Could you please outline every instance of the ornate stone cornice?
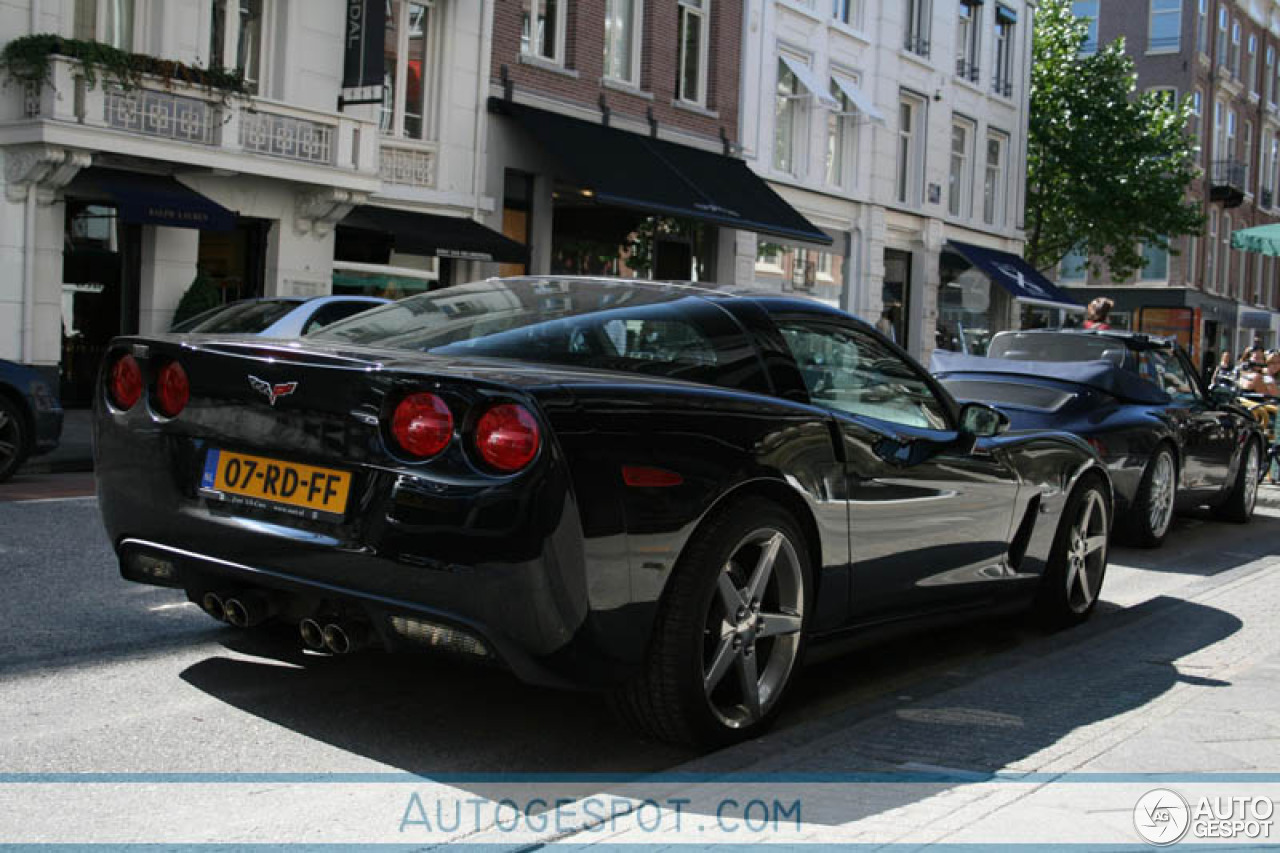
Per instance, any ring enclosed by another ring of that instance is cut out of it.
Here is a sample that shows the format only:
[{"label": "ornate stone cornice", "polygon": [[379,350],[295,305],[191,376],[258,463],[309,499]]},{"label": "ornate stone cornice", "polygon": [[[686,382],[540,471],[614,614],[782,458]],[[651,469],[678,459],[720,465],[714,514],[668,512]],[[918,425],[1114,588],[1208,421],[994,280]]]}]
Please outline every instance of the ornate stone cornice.
[{"label": "ornate stone cornice", "polygon": [[5,195],[10,202],[21,202],[26,198],[28,191],[34,189],[40,202],[44,204],[51,204],[56,200],[58,191],[67,185],[79,171],[92,163],[92,156],[90,152],[50,145],[37,144],[5,147],[4,151]]},{"label": "ornate stone cornice", "polygon": [[320,237],[328,234],[339,221],[356,206],[365,203],[369,198],[369,193],[332,188],[321,188],[301,192],[296,196],[295,211],[295,226],[299,233],[313,233]]}]

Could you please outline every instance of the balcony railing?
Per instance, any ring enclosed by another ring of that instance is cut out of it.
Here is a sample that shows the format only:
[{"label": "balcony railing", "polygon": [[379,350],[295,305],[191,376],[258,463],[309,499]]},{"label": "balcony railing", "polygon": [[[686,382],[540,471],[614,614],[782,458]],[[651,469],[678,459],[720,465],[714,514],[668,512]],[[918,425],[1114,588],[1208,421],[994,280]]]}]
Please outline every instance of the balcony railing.
[{"label": "balcony railing", "polygon": [[[89,85],[77,60],[52,55],[50,59],[50,80],[42,85],[25,87],[21,104],[22,118],[44,120],[68,126],[98,127],[214,154],[245,154],[327,168],[376,179],[378,168],[378,135],[374,123],[342,114],[318,111],[263,99],[252,99],[145,76],[135,88],[124,88],[100,79],[97,85]],[[265,162],[246,171],[270,174],[280,167]],[[166,156],[176,160],[192,156],[176,149],[167,156],[156,150],[147,156]]]},{"label": "balcony railing", "polygon": [[380,175],[385,184],[421,188],[435,188],[436,182],[437,147],[434,143],[388,138],[384,137],[381,144]]},{"label": "balcony railing", "polygon": [[998,95],[1008,98],[1012,97],[1013,91],[1013,85],[1011,80],[995,77],[992,82],[992,92]]},{"label": "balcony railing", "polygon": [[980,80],[980,70],[979,66],[965,58],[957,58],[956,76],[973,83],[978,83]]},{"label": "balcony railing", "polygon": [[905,50],[925,58],[930,57],[930,41],[922,35],[914,33],[908,33],[905,38],[904,43]]},{"label": "balcony railing", "polygon": [[1210,201],[1221,201],[1227,208],[1239,206],[1244,200],[1246,181],[1245,176],[1246,172],[1244,163],[1234,159],[1223,159],[1212,162],[1210,170]]}]

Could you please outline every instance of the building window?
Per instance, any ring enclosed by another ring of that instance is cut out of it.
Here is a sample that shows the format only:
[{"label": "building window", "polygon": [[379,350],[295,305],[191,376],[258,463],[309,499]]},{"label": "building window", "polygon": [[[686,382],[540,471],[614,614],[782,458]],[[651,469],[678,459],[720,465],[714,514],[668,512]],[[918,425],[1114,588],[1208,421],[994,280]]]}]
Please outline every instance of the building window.
[{"label": "building window", "polygon": [[1008,137],[1002,133],[990,131],[987,138],[984,177],[983,222],[990,225],[1003,225],[1005,181],[1005,163]]},{"label": "building window", "polygon": [[975,83],[980,82],[980,71],[979,62],[981,54],[981,14],[982,6],[967,2],[961,2],[959,6],[956,42],[957,46],[957,76]]},{"label": "building window", "polygon": [[1184,278],[1186,285],[1193,285],[1196,279],[1197,275],[1198,247],[1199,243],[1197,236],[1190,236],[1187,241],[1187,251],[1185,263]]},{"label": "building window", "polygon": [[897,162],[897,200],[902,204],[919,205],[922,197],[924,166],[925,100],[917,96],[903,93],[900,98]]},{"label": "building window", "polygon": [[1222,159],[1231,160],[1237,160],[1237,141],[1238,119],[1236,110],[1234,108],[1227,110],[1227,116],[1226,131],[1224,141],[1224,146],[1222,152]]},{"label": "building window", "polygon": [[1218,292],[1226,292],[1230,286],[1231,276],[1232,257],[1230,247],[1230,238],[1232,227],[1232,220],[1229,214],[1223,213],[1222,222],[1220,252],[1220,277],[1217,288]]},{"label": "building window", "polygon": [[640,83],[640,64],[643,0],[606,0],[605,10],[604,71],[606,77],[638,87]]},{"label": "building window", "polygon": [[833,19],[841,23],[856,29],[862,29],[862,0],[833,0]]},{"label": "building window", "polygon": [[1096,52],[1098,47],[1098,21],[1100,0],[1076,0],[1072,4],[1072,13],[1078,19],[1085,19],[1088,23],[1088,35],[1081,48],[1081,54],[1092,54]]},{"label": "building window", "polygon": [[1180,33],[1182,0],[1150,0],[1149,15],[1149,29],[1148,52],[1177,52],[1180,48]]},{"label": "building window", "polygon": [[1251,121],[1245,121],[1243,128],[1243,185],[1246,193],[1252,195],[1251,179],[1252,175],[1251,171],[1253,144],[1253,125]]},{"label": "building window", "polygon": [[1268,188],[1270,197],[1264,200],[1264,205],[1269,207],[1280,206],[1280,134],[1273,134],[1270,141],[1269,166],[1269,179]]},{"label": "building window", "polygon": [[1190,128],[1190,133],[1196,147],[1197,162],[1199,161],[1202,144],[1203,118],[1203,93],[1198,89],[1192,93]]},{"label": "building window", "polygon": [[1219,212],[1216,207],[1210,207],[1208,236],[1206,242],[1206,262],[1204,280],[1206,287],[1211,290],[1215,287],[1216,258]]},{"label": "building window", "polygon": [[929,57],[930,50],[932,0],[904,0],[906,7],[906,24],[904,46],[906,50],[924,57]]},{"label": "building window", "polygon": [[1064,257],[1059,265],[1059,280],[1066,281],[1085,281],[1087,277],[1089,260],[1088,255],[1077,248],[1073,248]]},{"label": "building window", "polygon": [[1216,42],[1217,65],[1224,67],[1228,65],[1229,58],[1227,48],[1228,40],[1229,16],[1226,5],[1219,6]]},{"label": "building window", "polygon": [[969,197],[973,183],[972,174],[972,147],[975,128],[973,122],[959,118],[953,119],[948,193],[948,210],[951,215],[959,217],[967,217],[971,209]]},{"label": "building window", "polygon": [[1163,281],[1168,279],[1168,249],[1155,244],[1144,244],[1142,249],[1143,265],[1140,272],[1140,279],[1144,281]]},{"label": "building window", "polygon": [[523,54],[558,64],[564,64],[565,20],[564,0],[523,0],[523,8],[521,42],[521,50]]},{"label": "building window", "polygon": [[135,33],[136,21],[134,0],[76,0],[73,12],[73,38],[99,42],[127,52],[135,51]]},{"label": "building window", "polygon": [[1016,24],[1016,13],[1004,5],[997,5],[995,12],[995,46],[996,50],[995,61],[995,74],[993,80],[993,91],[1006,97],[1012,97],[1013,55],[1015,45],[1014,38],[1014,28]]},{"label": "building window", "polygon": [[261,92],[261,73],[264,43],[263,32],[264,19],[263,8],[264,0],[211,0],[211,27],[210,64],[235,69],[242,73],[250,92],[256,94]]},{"label": "building window", "polygon": [[1230,66],[1233,76],[1238,80],[1241,75],[1241,26],[1239,21],[1235,20],[1232,24],[1231,33],[1230,62]]},{"label": "building window", "polygon": [[707,31],[707,19],[711,0],[679,0],[679,18],[678,37],[679,47],[678,70],[678,96],[680,100],[697,104],[706,103],[706,76],[708,36]]},{"label": "building window", "polygon": [[1268,46],[1265,52],[1265,66],[1264,70],[1266,99],[1267,103],[1274,105],[1276,103],[1275,98],[1276,91],[1275,82],[1275,50],[1273,46]]},{"label": "building window", "polygon": [[777,77],[775,99],[775,132],[773,166],[779,171],[795,175],[799,174],[799,142],[805,138],[803,131],[803,99],[807,98],[802,83],[786,62],[780,58],[777,63]]},{"label": "building window", "polygon": [[414,139],[434,139],[434,88],[430,83],[436,76],[433,58],[436,52],[433,46],[437,38],[433,21],[433,8],[425,2],[408,2],[393,0],[388,7],[386,23],[384,86],[380,126],[383,134]]},{"label": "building window", "polygon": [[[826,182],[833,186],[846,187],[856,174],[856,144],[857,110],[838,79],[831,78],[830,95],[836,102],[835,106],[828,114],[826,165]],[[850,86],[857,86],[857,81],[851,81]]]},{"label": "building window", "polygon": [[1258,74],[1257,39],[1255,35],[1250,35],[1247,45],[1248,62],[1247,66],[1248,72],[1248,91],[1256,95],[1259,91],[1258,82]]},{"label": "building window", "polygon": [[1208,14],[1209,0],[1198,0],[1197,33],[1197,46],[1199,53],[1207,57],[1208,53]]}]

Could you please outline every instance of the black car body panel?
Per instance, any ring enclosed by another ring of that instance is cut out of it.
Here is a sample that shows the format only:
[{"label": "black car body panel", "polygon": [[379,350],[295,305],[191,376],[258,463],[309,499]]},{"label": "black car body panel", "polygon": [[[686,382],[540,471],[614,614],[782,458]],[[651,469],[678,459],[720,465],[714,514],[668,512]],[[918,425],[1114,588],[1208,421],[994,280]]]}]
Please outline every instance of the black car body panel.
[{"label": "black car body panel", "polygon": [[63,427],[64,412],[56,392],[40,375],[36,370],[10,361],[0,360],[0,393],[14,405],[26,420],[26,435],[32,438],[23,452],[24,457],[43,455],[57,448]]},{"label": "black car body panel", "polygon": [[[98,486],[104,522],[128,579],[201,591],[249,586],[283,595],[282,616],[296,620],[320,607],[351,613],[370,624],[388,648],[414,647],[393,629],[393,618],[416,615],[482,639],[494,657],[528,681],[588,687],[616,685],[640,666],[669,577],[696,529],[718,508],[745,494],[761,495],[787,508],[803,527],[818,587],[809,632],[816,641],[929,615],[981,612],[1030,600],[1049,554],[1066,497],[1082,475],[1108,478],[1088,444],[1063,432],[977,438],[957,431],[958,404],[899,349],[847,314],[807,301],[647,284],[570,281],[556,299],[611,287],[654,317],[693,322],[715,347],[714,361],[698,356],[664,375],[643,359],[617,368],[508,358],[505,328],[481,339],[490,354],[475,358],[462,352],[478,338],[465,336],[444,355],[353,342],[329,333],[292,343],[159,336],[118,339],[104,365],[128,352],[140,363],[149,395],[126,412],[113,405],[102,382],[95,420]],[[886,348],[935,393],[948,423],[929,429],[897,425],[823,405],[812,397],[779,329],[782,321],[838,325]],[[352,472],[352,495],[340,520],[226,502],[201,484],[207,454],[217,448]],[[514,475],[498,475],[479,464],[467,439],[478,413],[497,402],[517,402],[534,414],[545,441],[533,463]],[[422,463],[405,457],[388,431],[389,410],[406,391],[431,389],[457,413],[458,437],[440,455]],[[164,418],[151,403],[156,371],[176,359],[190,378],[190,401],[178,417]],[[453,288],[449,299],[475,295],[544,305],[548,288],[536,278]],[[249,375],[269,385],[297,382],[290,394],[271,400],[254,390]],[[631,468],[668,476],[666,483],[627,482]],[[400,323],[404,302],[377,311]],[[159,575],[146,571],[157,559],[171,566]]]},{"label": "black car body panel", "polygon": [[[1164,444],[1174,451],[1179,473],[1177,501],[1180,508],[1219,504],[1227,498],[1235,481],[1244,446],[1251,440],[1266,448],[1266,437],[1256,420],[1241,406],[1213,400],[1184,353],[1169,340],[1116,332],[1028,331],[1013,334],[1017,353],[1031,360],[1051,350],[1049,343],[1063,336],[1079,336],[1103,343],[1116,359],[1079,363],[979,357],[937,353],[932,364],[934,373],[957,399],[986,402],[1001,409],[1011,418],[1014,430],[1062,430],[1086,439],[1104,459],[1113,481],[1118,513],[1124,514],[1135,501],[1144,470],[1156,449]],[[1184,392],[1171,394],[1136,373],[1142,353],[1160,351],[1183,367],[1188,385]]]}]

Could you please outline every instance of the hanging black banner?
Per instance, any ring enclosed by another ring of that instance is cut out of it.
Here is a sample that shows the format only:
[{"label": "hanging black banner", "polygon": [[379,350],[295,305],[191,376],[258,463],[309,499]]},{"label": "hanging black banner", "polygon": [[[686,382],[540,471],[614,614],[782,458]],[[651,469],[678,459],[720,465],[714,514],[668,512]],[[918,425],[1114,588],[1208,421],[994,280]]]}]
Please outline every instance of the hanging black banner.
[{"label": "hanging black banner", "polygon": [[346,6],[343,93],[342,104],[381,102],[385,66],[384,47],[386,27],[386,0],[347,0]]}]

